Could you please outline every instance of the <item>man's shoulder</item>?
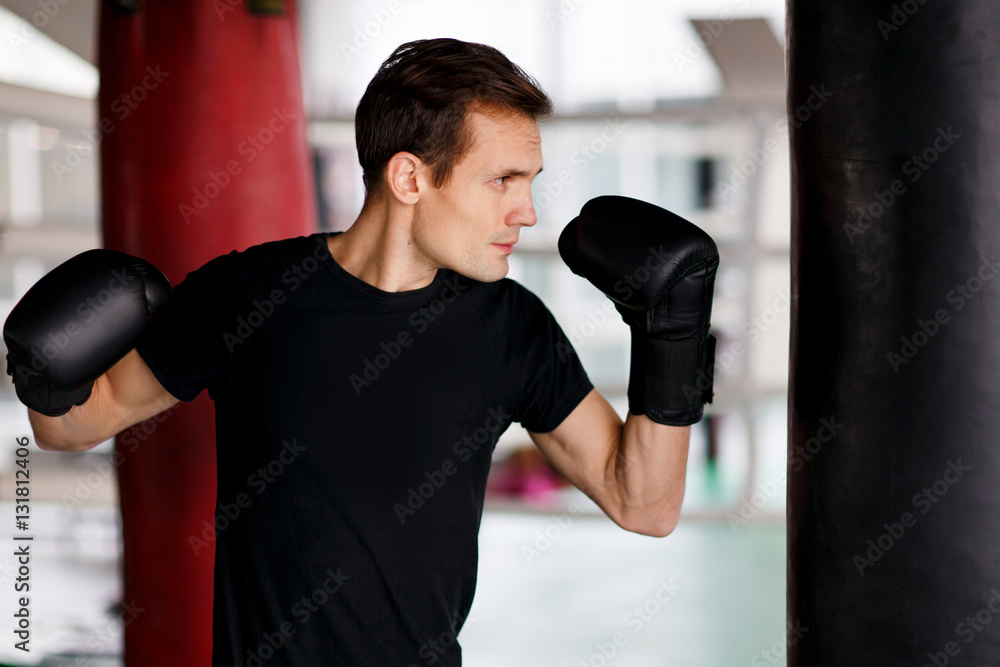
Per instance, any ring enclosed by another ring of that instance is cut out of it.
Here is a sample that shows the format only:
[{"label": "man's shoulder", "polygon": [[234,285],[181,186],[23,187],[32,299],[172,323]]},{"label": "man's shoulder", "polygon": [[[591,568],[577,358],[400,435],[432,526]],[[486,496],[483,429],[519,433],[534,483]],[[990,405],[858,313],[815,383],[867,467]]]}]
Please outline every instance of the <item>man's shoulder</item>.
[{"label": "man's shoulder", "polygon": [[211,258],[187,274],[183,282],[195,284],[214,284],[245,285],[249,288],[256,288],[274,282],[276,278],[297,270],[315,271],[323,260],[332,257],[325,242],[326,234],[319,232],[305,235],[268,240],[240,249],[234,249]]},{"label": "man's shoulder", "polygon": [[314,272],[324,260],[332,259],[326,241],[327,234],[320,232],[265,241],[247,247],[241,250],[235,249],[212,260],[231,276],[252,282],[254,276],[266,280],[273,280],[273,276],[290,272]]},{"label": "man's shoulder", "polygon": [[311,256],[315,259],[324,259],[324,254],[330,257],[325,234],[319,231],[294,237],[287,237],[265,241],[249,246],[242,250],[232,250],[228,255],[236,262],[247,262],[275,260],[283,261],[290,258]]}]

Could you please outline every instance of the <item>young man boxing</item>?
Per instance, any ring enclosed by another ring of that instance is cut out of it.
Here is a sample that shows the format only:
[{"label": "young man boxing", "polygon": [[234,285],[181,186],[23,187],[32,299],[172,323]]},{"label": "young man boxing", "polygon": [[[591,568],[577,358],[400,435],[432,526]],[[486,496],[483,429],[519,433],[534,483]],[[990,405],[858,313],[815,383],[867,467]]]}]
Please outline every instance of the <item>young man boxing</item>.
[{"label": "young man boxing", "polygon": [[[559,239],[565,262],[612,298],[633,333],[628,416],[624,423],[592,385],[561,328],[537,296],[505,276],[516,242],[537,221],[529,187],[543,166],[538,121],[551,113],[551,101],[532,79],[494,48],[448,39],[404,43],[384,62],[356,108],[356,139],[367,198],[351,229],[268,242],[209,260],[169,292],[161,273],[141,260],[108,251],[89,251],[60,266],[42,280],[51,287],[25,296],[5,325],[9,366],[41,448],[80,451],[207,389],[216,405],[219,504],[234,502],[258,483],[266,486],[216,538],[213,665],[244,665],[269,636],[282,638],[264,665],[460,665],[458,635],[472,604],[477,572],[477,539],[490,460],[496,441],[513,421],[522,424],[551,463],[623,529],[663,537],[675,528],[683,497],[690,424],[699,420],[710,396],[713,341],[708,329],[718,255],[713,241],[696,227],[652,205],[621,197],[600,197],[588,203]],[[124,266],[141,277],[117,294],[129,327],[98,327],[42,370],[31,368],[32,350],[46,334],[31,322],[66,318],[101,276]],[[254,475],[278,459],[284,471],[265,482]],[[236,330],[251,312],[261,313],[250,332]]]}]

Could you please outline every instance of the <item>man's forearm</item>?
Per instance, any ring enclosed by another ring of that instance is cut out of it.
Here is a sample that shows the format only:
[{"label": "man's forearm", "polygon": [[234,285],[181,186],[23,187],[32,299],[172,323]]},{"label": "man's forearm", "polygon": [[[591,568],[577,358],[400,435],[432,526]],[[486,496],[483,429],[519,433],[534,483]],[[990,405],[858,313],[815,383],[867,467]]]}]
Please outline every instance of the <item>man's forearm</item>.
[{"label": "man's forearm", "polygon": [[673,531],[679,516],[684,494],[687,461],[690,437],[690,426],[677,427],[656,423],[644,415],[629,413],[622,428],[622,435],[615,454],[612,475],[618,498],[619,523],[630,530],[663,537]]}]

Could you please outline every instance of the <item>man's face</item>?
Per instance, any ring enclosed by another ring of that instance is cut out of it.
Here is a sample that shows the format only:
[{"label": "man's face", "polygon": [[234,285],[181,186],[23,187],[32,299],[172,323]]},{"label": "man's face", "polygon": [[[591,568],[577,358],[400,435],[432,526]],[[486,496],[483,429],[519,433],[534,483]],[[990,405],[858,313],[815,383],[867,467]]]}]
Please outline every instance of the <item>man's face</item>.
[{"label": "man's face", "polygon": [[514,249],[509,245],[517,241],[522,227],[534,225],[537,220],[531,196],[531,181],[542,168],[541,140],[537,124],[532,118],[511,114],[488,114],[472,110],[467,118],[473,139],[473,146],[455,166],[447,183],[441,189],[429,184],[430,173],[428,168],[426,189],[422,189],[415,213],[413,236],[417,248],[434,266],[448,268],[473,279],[488,282],[502,279],[509,271],[507,259]]}]

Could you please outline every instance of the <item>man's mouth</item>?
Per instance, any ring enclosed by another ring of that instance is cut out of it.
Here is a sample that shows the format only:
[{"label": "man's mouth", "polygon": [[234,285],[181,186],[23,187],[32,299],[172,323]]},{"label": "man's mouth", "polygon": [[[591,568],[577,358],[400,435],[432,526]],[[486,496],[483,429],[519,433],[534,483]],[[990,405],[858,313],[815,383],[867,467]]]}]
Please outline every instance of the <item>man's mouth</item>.
[{"label": "man's mouth", "polygon": [[514,244],[518,241],[515,240],[507,244],[501,243],[497,243],[491,244],[497,247],[503,252],[508,253],[512,253]]}]

